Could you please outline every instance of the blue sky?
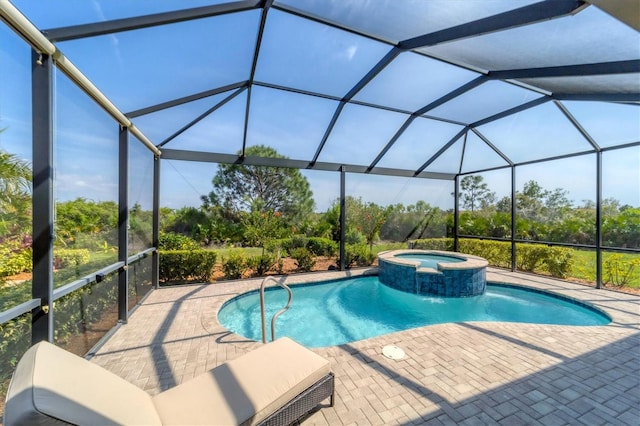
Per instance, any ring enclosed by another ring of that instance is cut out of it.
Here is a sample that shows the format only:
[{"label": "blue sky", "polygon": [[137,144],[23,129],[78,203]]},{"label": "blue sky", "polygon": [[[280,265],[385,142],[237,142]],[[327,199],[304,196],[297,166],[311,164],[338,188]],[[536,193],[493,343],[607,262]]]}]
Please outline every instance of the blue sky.
[{"label": "blue sky", "polygon": [[[260,15],[257,10],[198,21],[61,43],[58,47],[124,112],[248,79]],[[278,10],[270,10],[255,76],[255,80],[343,97],[389,49],[388,45],[299,18]],[[60,73],[56,73],[56,195],[60,201],[81,197],[97,200],[117,199],[117,125]],[[334,101],[254,85],[246,145],[267,144],[293,159],[311,160],[338,103]],[[403,53],[354,97],[355,101],[381,103],[405,111],[415,111],[480,74],[412,53]],[[588,143],[552,103],[548,103],[477,128],[499,149],[517,162],[591,149]],[[7,129],[0,135],[0,148],[26,159],[31,157],[30,109],[31,105],[29,47],[7,28],[0,24],[0,127]],[[407,114],[350,104],[345,107],[318,160],[368,165],[407,119]],[[65,0],[38,2],[19,0],[14,2],[40,29],[170,10],[175,1],[144,2]],[[347,193],[381,204],[399,203],[412,204],[421,199],[444,208],[451,207],[452,182],[349,174],[347,178]],[[171,142],[165,147],[235,154],[242,146],[247,91],[244,92]],[[640,107],[589,102],[565,102],[567,108],[602,147],[640,140]],[[459,122],[472,122],[539,97],[538,93],[493,80],[428,113],[439,118]],[[517,188],[534,179],[547,189],[566,188],[575,204],[595,199],[595,155],[589,155],[517,168]],[[459,124],[417,117],[377,166],[415,170],[463,127]],[[209,192],[216,165],[191,162],[162,161],[162,205],[177,208],[187,205],[199,205],[199,195]],[[603,196],[615,198],[626,204],[640,206],[640,147],[603,153]],[[156,145],[231,92],[134,119],[137,125]],[[465,145],[462,172],[506,164],[478,136],[472,134],[456,143],[426,170],[436,172],[456,172]],[[153,158],[132,140],[131,200],[149,206]],[[339,194],[339,173],[303,171],[312,185],[317,211],[324,211]],[[510,194],[510,172],[503,170],[482,174],[499,197]],[[391,23],[385,31],[403,36],[423,29],[416,26],[394,27]],[[340,13],[340,3],[326,2],[324,13]],[[211,1],[180,2],[181,7],[205,5]],[[589,20],[600,18],[597,10],[584,16]]]}]

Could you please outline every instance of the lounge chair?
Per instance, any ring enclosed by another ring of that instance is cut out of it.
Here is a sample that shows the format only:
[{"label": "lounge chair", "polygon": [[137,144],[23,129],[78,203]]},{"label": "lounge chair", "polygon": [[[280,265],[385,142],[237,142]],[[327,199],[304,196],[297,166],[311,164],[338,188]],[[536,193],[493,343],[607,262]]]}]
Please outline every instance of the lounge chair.
[{"label": "lounge chair", "polygon": [[334,394],[334,378],[327,360],[289,339],[283,337],[215,368],[175,387],[153,396],[105,369],[84,359],[46,342],[37,343],[25,353],[14,372],[7,394],[3,425],[60,425],[65,424],[88,425],[252,425],[256,424],[281,425],[289,424],[311,412],[321,402],[328,398],[333,406]]}]

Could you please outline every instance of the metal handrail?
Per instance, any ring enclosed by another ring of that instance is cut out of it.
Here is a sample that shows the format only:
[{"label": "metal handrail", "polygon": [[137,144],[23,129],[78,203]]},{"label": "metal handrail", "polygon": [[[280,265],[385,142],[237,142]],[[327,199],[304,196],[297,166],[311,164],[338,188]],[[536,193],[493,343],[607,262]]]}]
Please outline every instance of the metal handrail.
[{"label": "metal handrail", "polygon": [[293,296],[292,291],[287,285],[281,282],[270,276],[265,278],[262,282],[260,289],[260,303],[261,315],[262,337],[262,342],[266,344],[266,330],[265,307],[265,301],[264,297],[265,287],[266,283],[271,280],[285,289],[288,293],[288,301],[285,307],[274,314],[271,321],[271,337],[272,341],[275,340],[275,322],[278,316],[288,310],[291,304]]}]

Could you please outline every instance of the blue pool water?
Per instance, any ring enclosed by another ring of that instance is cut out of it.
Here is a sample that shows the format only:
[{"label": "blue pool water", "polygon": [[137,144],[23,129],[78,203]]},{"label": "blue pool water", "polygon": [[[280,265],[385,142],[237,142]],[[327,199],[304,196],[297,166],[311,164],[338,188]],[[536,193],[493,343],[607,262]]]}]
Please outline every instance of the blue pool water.
[{"label": "blue pool water", "polygon": [[408,253],[404,254],[399,254],[394,257],[405,259],[416,260],[420,262],[420,267],[427,267],[437,269],[437,263],[441,262],[446,263],[453,263],[464,262],[465,259],[450,256],[430,254],[413,254]]},{"label": "blue pool water", "polygon": [[[443,298],[412,294],[392,289],[380,283],[376,275],[308,285],[291,286],[294,296],[291,308],[277,319],[276,337],[288,336],[308,347],[332,346],[412,328],[441,323],[473,321],[502,321],[570,325],[603,325],[611,322],[607,316],[594,309],[563,299],[539,292],[501,285],[489,284],[484,294],[480,296],[461,298]],[[258,291],[253,291],[232,299],[223,306],[218,315],[219,322],[232,332],[253,340],[261,341],[261,326]],[[287,303],[287,292],[279,288],[273,288],[265,293],[267,312],[267,333],[270,341],[270,318]]]}]

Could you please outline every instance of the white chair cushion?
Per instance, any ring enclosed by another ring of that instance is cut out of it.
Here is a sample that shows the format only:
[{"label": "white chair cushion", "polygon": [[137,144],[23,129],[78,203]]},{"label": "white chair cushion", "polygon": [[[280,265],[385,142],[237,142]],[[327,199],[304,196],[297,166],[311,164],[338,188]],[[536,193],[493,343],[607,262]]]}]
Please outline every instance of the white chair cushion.
[{"label": "white chair cushion", "polygon": [[61,424],[94,425],[161,425],[150,395],[116,375],[82,358],[57,347],[47,342],[40,342],[29,349],[21,359],[12,378],[7,394],[4,418],[4,425],[50,425]]},{"label": "white chair cushion", "polygon": [[156,395],[153,399],[160,417],[164,425],[244,425],[259,423],[296,396],[330,373],[330,362],[288,338],[283,337],[213,369],[173,388]]}]

